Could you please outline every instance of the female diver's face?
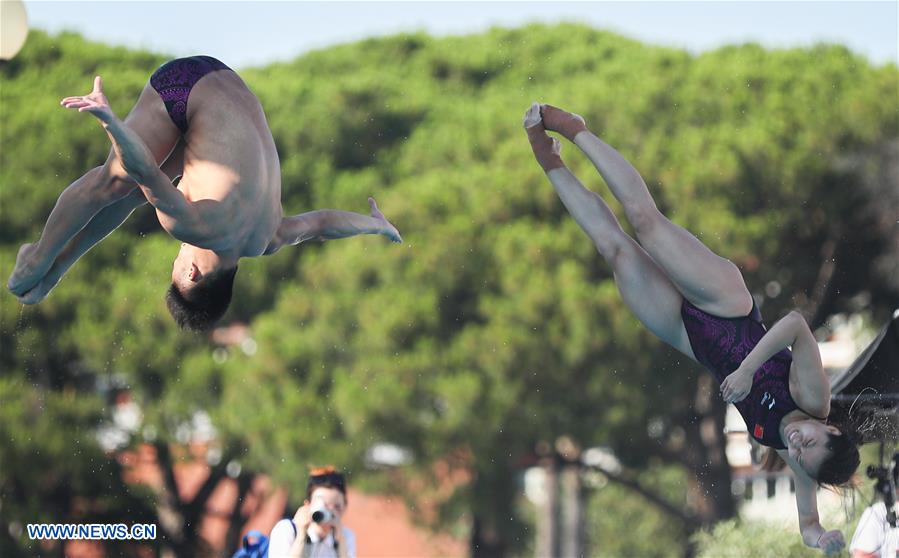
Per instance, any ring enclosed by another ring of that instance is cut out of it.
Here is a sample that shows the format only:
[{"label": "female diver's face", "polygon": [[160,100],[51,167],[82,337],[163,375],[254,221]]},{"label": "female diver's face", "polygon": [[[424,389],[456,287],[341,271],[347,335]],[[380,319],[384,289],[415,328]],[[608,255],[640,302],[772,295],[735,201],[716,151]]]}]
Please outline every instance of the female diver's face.
[{"label": "female diver's face", "polygon": [[803,420],[791,423],[784,428],[784,435],[786,439],[788,452],[791,457],[798,462],[806,473],[815,478],[823,462],[830,456],[830,452],[826,447],[830,434],[841,434],[836,427],[813,420]]}]

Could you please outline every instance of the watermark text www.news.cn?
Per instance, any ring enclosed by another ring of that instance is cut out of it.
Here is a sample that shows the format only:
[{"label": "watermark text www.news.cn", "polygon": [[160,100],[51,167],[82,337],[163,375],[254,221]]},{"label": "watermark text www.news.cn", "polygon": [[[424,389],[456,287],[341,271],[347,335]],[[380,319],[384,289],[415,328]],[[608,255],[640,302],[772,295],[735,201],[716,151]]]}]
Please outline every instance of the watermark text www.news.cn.
[{"label": "watermark text www.news.cn", "polygon": [[156,540],[156,525],[152,524],[104,524],[27,524],[28,537],[32,540]]}]

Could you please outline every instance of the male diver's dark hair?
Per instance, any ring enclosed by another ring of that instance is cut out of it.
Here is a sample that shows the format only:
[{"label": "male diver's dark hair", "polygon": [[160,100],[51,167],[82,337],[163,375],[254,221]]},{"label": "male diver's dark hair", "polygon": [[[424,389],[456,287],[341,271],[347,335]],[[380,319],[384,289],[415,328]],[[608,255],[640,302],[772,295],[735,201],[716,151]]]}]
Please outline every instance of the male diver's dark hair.
[{"label": "male diver's dark hair", "polygon": [[173,283],[169,288],[166,294],[166,304],[171,315],[180,328],[195,331],[205,331],[211,329],[218,320],[224,315],[231,301],[234,280],[237,270],[236,266],[233,268],[217,271],[202,277],[190,290],[186,297]]}]

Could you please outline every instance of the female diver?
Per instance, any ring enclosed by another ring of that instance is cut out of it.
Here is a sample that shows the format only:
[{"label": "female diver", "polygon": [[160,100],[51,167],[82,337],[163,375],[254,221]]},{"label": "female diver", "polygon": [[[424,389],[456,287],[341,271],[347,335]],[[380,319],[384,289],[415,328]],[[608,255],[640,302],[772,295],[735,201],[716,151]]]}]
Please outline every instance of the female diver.
[{"label": "female diver", "polygon": [[[534,103],[526,113],[524,123],[533,152],[567,210],[593,241],[599,252],[611,266],[621,296],[640,321],[659,338],[709,369],[718,379],[724,400],[737,406],[755,440],[773,450],[794,472],[800,529],[805,544],[834,554],[846,546],[840,530],[827,531],[820,525],[815,490],[818,484],[839,485],[849,482],[859,464],[859,453],[850,431],[826,422],[830,412],[830,389],[815,339],[800,313],[793,311],[766,332],[758,310],[736,265],[717,255],[686,230],[671,222],[659,211],[640,174],[619,153],[588,130],[582,117],[551,106]],[[560,141],[547,135],[546,130],[557,132],[577,145],[593,163],[623,207],[639,243],[623,231],[613,213],[600,196],[585,188],[562,162]]]}]

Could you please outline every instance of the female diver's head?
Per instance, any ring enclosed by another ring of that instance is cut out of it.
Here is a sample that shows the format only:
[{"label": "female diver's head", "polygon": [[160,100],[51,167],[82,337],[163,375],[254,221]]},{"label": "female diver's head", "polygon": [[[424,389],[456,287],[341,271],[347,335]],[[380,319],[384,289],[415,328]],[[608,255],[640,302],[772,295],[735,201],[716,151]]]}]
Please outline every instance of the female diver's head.
[{"label": "female diver's head", "polygon": [[783,429],[789,455],[797,462],[807,474],[822,484],[840,486],[849,483],[860,463],[860,458],[857,445],[845,429],[833,424],[825,424],[817,420],[810,419],[793,422]]}]

